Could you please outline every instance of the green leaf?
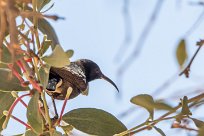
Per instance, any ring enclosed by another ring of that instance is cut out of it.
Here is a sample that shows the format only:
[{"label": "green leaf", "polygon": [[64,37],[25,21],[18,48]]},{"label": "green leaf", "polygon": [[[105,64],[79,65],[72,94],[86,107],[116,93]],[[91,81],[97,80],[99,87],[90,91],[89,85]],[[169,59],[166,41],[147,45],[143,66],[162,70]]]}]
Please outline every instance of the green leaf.
[{"label": "green leaf", "polygon": [[152,97],[153,96],[151,96],[147,94],[141,94],[139,95],[138,95],[132,98],[131,99],[130,101],[134,104],[135,104],[144,108],[150,113],[150,118],[153,119],[154,113],[154,101]]},{"label": "green leaf", "polygon": [[0,134],[3,129],[2,128],[2,126],[6,118],[6,116],[2,116],[0,119]]},{"label": "green leaf", "polygon": [[2,52],[2,57],[1,61],[5,63],[11,63],[12,59],[11,56],[11,54],[6,46],[3,44],[2,46],[3,52],[2,50],[3,54]]},{"label": "green leaf", "polygon": [[15,100],[15,99],[11,94],[11,93],[0,92],[0,117],[1,119],[3,115],[3,111],[5,110],[9,110],[10,106],[12,105]]},{"label": "green leaf", "polygon": [[204,136],[204,126],[200,128],[199,127],[198,136]]},{"label": "green leaf", "polygon": [[169,105],[161,101],[155,101],[154,104],[155,109],[162,110],[167,110],[169,111],[174,110],[172,109],[174,108]]},{"label": "green leaf", "polygon": [[191,118],[195,124],[198,128],[204,127],[204,122],[195,118]]},{"label": "green leaf", "polygon": [[68,58],[66,53],[65,53],[60,45],[57,45],[52,53],[53,54],[48,55],[50,56],[45,56],[41,59],[43,60],[48,64],[55,67],[62,67],[66,65],[69,65],[70,62]]},{"label": "green leaf", "polygon": [[1,78],[0,79],[0,91],[4,91],[5,92],[10,91],[8,92],[13,91],[24,91],[30,89],[27,87],[22,87],[19,80],[15,77],[13,75],[11,78],[11,73],[10,69],[2,68],[0,68],[0,77],[3,77]]},{"label": "green leaf", "polygon": [[27,112],[27,118],[29,123],[32,127],[35,132],[35,133],[40,134],[43,132],[43,123],[42,118],[39,111],[39,106],[38,102],[39,98],[39,94],[37,91],[32,97],[28,105]]},{"label": "green leaf", "polygon": [[71,58],[73,56],[74,52],[73,50],[67,50],[66,53],[68,58]]},{"label": "green leaf", "polygon": [[187,59],[188,55],[187,56],[186,43],[184,39],[182,39],[178,45],[176,51],[176,55],[179,66],[182,68],[184,64]]},{"label": "green leaf", "polygon": [[[47,35],[47,39],[52,41],[52,47],[51,45],[52,49],[53,50],[54,50],[56,45],[60,44],[59,43],[59,41],[55,31],[51,24],[45,19],[41,19],[43,18],[39,19],[38,20],[38,27],[41,32],[45,35]],[[29,19],[32,21],[32,20],[30,17]]]},{"label": "green leaf", "polygon": [[157,132],[161,134],[161,136],[166,136],[164,132],[159,128],[155,126],[152,127],[157,131]]},{"label": "green leaf", "polygon": [[50,2],[50,0],[37,0],[37,7],[38,11],[41,11],[42,8]]},{"label": "green leaf", "polygon": [[[2,50],[3,54],[2,52],[2,57],[0,61],[0,62],[7,63],[12,63],[12,59],[11,54],[7,47],[3,44],[2,47],[3,52]],[[13,59],[17,60],[18,60],[18,59],[23,57],[23,54],[20,54],[16,55],[15,53],[15,58]]]},{"label": "green leaf", "polygon": [[[59,41],[56,33],[53,27],[52,26],[46,19],[42,18],[38,18],[38,29],[45,35],[47,35],[49,41],[50,39],[52,42],[52,50],[54,50],[55,46],[59,44]],[[26,6],[25,8],[26,10],[33,11],[31,10],[33,9],[28,6]],[[28,19],[32,22],[33,22],[33,18],[31,17],[29,18]]]},{"label": "green leaf", "polygon": [[44,35],[43,42],[41,44],[42,46],[40,50],[41,55],[43,55],[48,49],[52,44],[52,41],[47,39],[47,35]]},{"label": "green leaf", "polygon": [[43,86],[45,90],[46,87],[48,82],[49,74],[50,66],[48,65],[44,65],[44,67],[40,67],[39,71],[40,75],[40,82]]},{"label": "green leaf", "polygon": [[75,128],[79,130],[88,134],[94,135],[105,136],[111,136],[115,134],[117,134],[126,130],[128,129],[122,124],[124,123],[121,122],[115,117],[109,113],[105,111],[99,109],[91,108],[80,108],[71,111],[65,114],[62,119],[67,123],[71,125]]},{"label": "green leaf", "polygon": [[183,96],[185,97],[183,98],[181,104],[182,102],[182,107],[181,114],[184,115],[192,115],[192,114],[188,106],[188,100],[187,96]]},{"label": "green leaf", "polygon": [[38,136],[38,134],[37,134],[31,130],[27,130],[25,133],[25,136]]}]

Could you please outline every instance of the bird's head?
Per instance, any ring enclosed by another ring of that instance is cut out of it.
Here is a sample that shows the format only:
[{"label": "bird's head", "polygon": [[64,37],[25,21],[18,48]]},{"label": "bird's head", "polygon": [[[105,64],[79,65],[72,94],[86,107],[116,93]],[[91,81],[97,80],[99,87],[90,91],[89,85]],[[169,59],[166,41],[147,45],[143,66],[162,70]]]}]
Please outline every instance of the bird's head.
[{"label": "bird's head", "polygon": [[90,60],[86,59],[81,59],[76,62],[78,62],[84,67],[86,78],[87,81],[89,82],[96,79],[103,79],[107,81],[113,85],[117,90],[118,92],[119,90],[114,82],[109,78],[102,73],[98,65],[94,62]]}]

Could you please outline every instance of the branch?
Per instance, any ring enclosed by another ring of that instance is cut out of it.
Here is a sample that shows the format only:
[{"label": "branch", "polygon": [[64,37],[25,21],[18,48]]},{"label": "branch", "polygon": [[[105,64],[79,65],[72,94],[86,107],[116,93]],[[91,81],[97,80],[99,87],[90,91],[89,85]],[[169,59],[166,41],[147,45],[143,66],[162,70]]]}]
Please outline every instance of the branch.
[{"label": "branch", "polygon": [[[199,45],[199,46],[196,52],[195,53],[187,66],[179,75],[180,76],[184,74],[185,74],[185,75],[188,79],[189,75],[190,69],[193,62],[196,56],[201,48],[204,43],[202,43],[202,45]],[[200,41],[203,42],[204,42],[204,41]],[[198,44],[198,43],[197,42],[197,44]]]},{"label": "branch", "polygon": [[[150,127],[155,125],[161,121],[163,120],[167,120],[165,118],[178,110],[178,109],[181,108],[182,106],[180,103],[178,106],[175,107],[172,110],[163,115],[157,119],[153,121],[153,123],[150,123],[147,125],[147,123],[145,122],[139,125],[130,129],[130,130],[124,131],[124,132],[117,134],[117,136],[123,136],[127,134],[131,134],[132,135],[136,133],[143,131],[143,130],[148,130]],[[199,95],[198,95],[188,100],[188,104],[194,102],[194,101],[198,101],[201,100],[202,98],[204,98],[204,93],[201,94]],[[144,125],[147,125],[147,126],[144,126]],[[143,125],[144,127],[142,127]],[[138,129],[139,127],[140,129]],[[171,118],[171,117],[170,117]]]}]

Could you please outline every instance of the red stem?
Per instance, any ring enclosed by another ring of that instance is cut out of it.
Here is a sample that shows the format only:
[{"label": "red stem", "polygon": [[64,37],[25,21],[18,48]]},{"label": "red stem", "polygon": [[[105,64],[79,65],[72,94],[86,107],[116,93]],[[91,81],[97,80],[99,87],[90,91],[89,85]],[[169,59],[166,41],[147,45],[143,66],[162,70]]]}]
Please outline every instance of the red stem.
[{"label": "red stem", "polygon": [[21,99],[20,100],[20,101],[27,109],[28,105]]},{"label": "red stem", "polygon": [[22,69],[23,73],[26,73],[26,70],[20,60],[19,60],[16,62],[18,66]]},{"label": "red stem", "polygon": [[12,118],[25,126],[26,126],[26,128],[32,129],[30,125],[29,127],[29,125],[18,118],[12,115],[11,116]]},{"label": "red stem", "polygon": [[8,116],[11,116],[11,114],[13,110],[16,105],[23,97],[28,96],[31,94],[29,93],[27,94],[25,94],[17,98],[11,106],[8,112]]},{"label": "red stem", "polygon": [[[40,85],[39,87],[38,83],[29,77],[27,77],[29,81],[36,90],[40,93],[41,93],[41,90],[42,92]],[[20,60],[16,62],[18,66],[22,69],[23,73],[26,73],[26,70],[21,61]]]},{"label": "red stem", "polygon": [[67,104],[67,100],[69,99],[65,99],[64,103],[63,104],[62,108],[59,119],[57,124],[61,124],[60,123],[62,119],[62,116],[64,112],[66,104]]},{"label": "red stem", "polygon": [[13,74],[17,77],[20,82],[23,83],[24,81],[24,80],[18,72],[14,69],[12,64],[8,64],[8,67],[12,70]]},{"label": "red stem", "polygon": [[32,62],[32,58],[28,58],[24,60],[27,62]]}]

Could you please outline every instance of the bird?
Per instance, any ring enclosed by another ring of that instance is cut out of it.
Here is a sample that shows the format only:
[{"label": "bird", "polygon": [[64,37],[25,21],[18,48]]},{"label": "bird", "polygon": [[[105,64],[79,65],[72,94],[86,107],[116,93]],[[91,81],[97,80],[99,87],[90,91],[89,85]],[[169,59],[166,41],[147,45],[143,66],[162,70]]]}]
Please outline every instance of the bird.
[{"label": "bird", "polygon": [[90,82],[97,79],[103,79],[105,80],[114,86],[119,93],[119,90],[115,83],[109,78],[103,74],[99,67],[96,63],[91,60],[87,59],[80,59],[69,63],[70,64],[63,67],[51,67],[50,69],[48,83],[46,87],[46,91],[48,95],[52,97],[53,103],[55,109],[55,113],[57,114],[54,99],[60,100],[64,100],[66,96],[68,87],[69,88],[70,86],[73,90],[68,99],[72,99],[76,97],[80,94],[86,94],[87,91],[89,87],[89,82]]}]

